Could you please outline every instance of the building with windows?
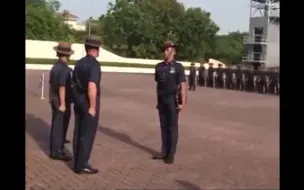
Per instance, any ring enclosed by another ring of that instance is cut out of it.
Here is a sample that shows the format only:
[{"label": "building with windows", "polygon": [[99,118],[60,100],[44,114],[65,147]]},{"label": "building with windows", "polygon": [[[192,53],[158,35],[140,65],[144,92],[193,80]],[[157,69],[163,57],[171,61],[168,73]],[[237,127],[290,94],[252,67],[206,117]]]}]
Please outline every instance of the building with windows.
[{"label": "building with windows", "polygon": [[244,41],[245,53],[242,59],[242,63],[246,65],[252,65],[257,68],[258,67],[279,67],[280,63],[280,0],[250,0],[250,14],[249,31],[248,36],[244,36]]}]

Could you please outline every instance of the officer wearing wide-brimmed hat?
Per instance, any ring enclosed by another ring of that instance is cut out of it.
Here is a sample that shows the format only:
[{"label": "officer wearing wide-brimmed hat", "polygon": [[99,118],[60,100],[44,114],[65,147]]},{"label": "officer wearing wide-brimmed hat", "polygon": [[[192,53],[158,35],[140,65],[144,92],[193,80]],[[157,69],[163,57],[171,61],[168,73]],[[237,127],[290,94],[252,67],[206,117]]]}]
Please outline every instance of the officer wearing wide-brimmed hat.
[{"label": "officer wearing wide-brimmed hat", "polygon": [[72,69],[68,66],[68,62],[69,58],[74,52],[71,48],[71,44],[66,42],[60,42],[54,48],[58,58],[58,61],[54,65],[50,71],[49,79],[50,87],[49,94],[49,98],[52,110],[52,121],[50,143],[50,157],[53,159],[62,160],[66,161],[72,159],[64,152],[64,143],[67,143],[66,136],[71,114],[71,105],[73,97],[72,82]]},{"label": "officer wearing wide-brimmed hat", "polygon": [[214,85],[213,86],[214,80],[214,75],[215,69],[213,67],[213,63],[209,63],[209,65],[207,75],[207,86],[209,87],[213,87]]},{"label": "officer wearing wide-brimmed hat", "polygon": [[219,62],[218,67],[216,70],[216,79],[215,77],[216,88],[223,88],[224,83],[223,78],[223,76],[224,72],[222,66],[224,66],[220,63]]},{"label": "officer wearing wide-brimmed hat", "polygon": [[82,58],[76,63],[73,74],[73,83],[75,90],[75,101],[74,105],[75,115],[75,126],[73,147],[74,157],[75,155],[74,164],[74,172],[80,174],[93,174],[99,171],[89,165],[89,161],[97,129],[99,117],[100,105],[100,89],[101,71],[100,64],[97,60],[99,53],[101,44],[101,40],[99,36],[89,36],[85,38],[84,47],[86,52],[86,56]]},{"label": "officer wearing wide-brimmed hat", "polygon": [[198,70],[198,82],[199,86],[205,86],[205,82],[207,77],[206,76],[206,68],[204,66],[204,61],[201,61],[200,66]]},{"label": "officer wearing wide-brimmed hat", "polygon": [[243,71],[241,70],[241,66],[239,65],[236,66],[235,75],[235,90],[241,90],[242,88],[242,77],[243,73],[242,73]]},{"label": "officer wearing wide-brimmed hat", "polygon": [[189,90],[191,90],[195,91],[196,89],[196,74],[197,70],[196,69],[195,64],[193,61],[190,65],[188,78]]},{"label": "officer wearing wide-brimmed hat", "polygon": [[173,163],[177,145],[178,137],[178,117],[179,113],[184,107],[186,103],[186,86],[185,71],[184,66],[180,63],[176,62],[175,57],[177,45],[170,41],[165,41],[161,48],[164,53],[165,58],[163,62],[158,63],[155,68],[155,80],[157,84],[157,107],[160,121],[161,135],[162,142],[161,153],[152,157],[154,159],[162,159],[165,163],[169,164]]}]

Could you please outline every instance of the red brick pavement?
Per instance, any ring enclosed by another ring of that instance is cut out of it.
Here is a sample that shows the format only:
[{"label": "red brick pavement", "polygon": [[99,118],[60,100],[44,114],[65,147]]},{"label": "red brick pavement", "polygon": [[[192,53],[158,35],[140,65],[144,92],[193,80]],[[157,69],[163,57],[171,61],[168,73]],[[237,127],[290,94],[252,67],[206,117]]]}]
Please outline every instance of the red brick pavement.
[{"label": "red brick pavement", "polygon": [[[155,107],[155,85],[151,76],[147,75],[115,74],[104,73],[102,81],[103,84],[100,125],[96,138],[91,163],[100,170],[100,174],[89,176],[77,175],[72,172],[68,164],[58,161],[50,160],[47,155],[48,149],[50,122],[50,111],[47,100],[39,100],[39,77],[43,71],[26,71],[26,185],[27,189],[48,189],[52,190],[67,189],[142,189],[159,189],[250,189],[279,188],[279,97],[272,96],[203,88],[199,88],[196,92],[189,92],[188,107],[181,113],[180,124],[180,136],[176,161],[174,165],[166,165],[159,161],[150,160],[151,153],[160,149],[160,133],[157,113]],[[69,130],[68,137],[72,139],[74,121],[72,115],[72,120]],[[67,146],[71,151],[71,145]]]}]

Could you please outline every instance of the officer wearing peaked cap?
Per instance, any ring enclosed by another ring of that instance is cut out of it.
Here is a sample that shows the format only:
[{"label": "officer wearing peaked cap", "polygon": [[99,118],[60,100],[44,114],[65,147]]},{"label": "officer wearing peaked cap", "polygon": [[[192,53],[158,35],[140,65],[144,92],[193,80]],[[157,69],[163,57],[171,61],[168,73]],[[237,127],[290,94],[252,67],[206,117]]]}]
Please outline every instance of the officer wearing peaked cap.
[{"label": "officer wearing peaked cap", "polygon": [[205,86],[206,73],[205,72],[206,70],[204,66],[204,62],[202,61],[200,64],[200,66],[198,70],[198,74],[199,74],[198,78],[198,82],[199,86]]},{"label": "officer wearing peaked cap", "polygon": [[209,87],[213,87],[214,79],[214,74],[213,76],[215,69],[214,71],[213,64],[214,63],[209,63],[209,66],[207,74],[207,86]]},{"label": "officer wearing peaked cap", "polygon": [[50,71],[50,75],[49,82],[50,86],[49,95],[50,104],[52,109],[52,121],[50,141],[50,156],[52,159],[61,160],[67,161],[71,159],[64,151],[64,147],[65,139],[70,119],[71,113],[72,93],[73,95],[72,86],[72,79],[71,77],[72,69],[67,66],[69,58],[74,52],[71,48],[71,44],[64,42],[60,42],[54,48],[57,54],[58,60],[54,65]]},{"label": "officer wearing peaked cap", "polygon": [[191,90],[195,91],[196,87],[196,69],[195,64],[193,61],[190,66],[189,74],[188,76],[189,90]]},{"label": "officer wearing peaked cap", "polygon": [[89,165],[89,161],[97,129],[99,117],[100,105],[100,89],[101,71],[100,64],[96,59],[99,55],[101,43],[100,37],[96,36],[88,36],[85,40],[85,46],[86,56],[80,59],[76,64],[74,69],[73,78],[75,101],[74,109],[75,113],[75,124],[73,150],[75,158],[74,161],[74,172],[80,174],[91,174],[98,173],[98,170],[93,168]]},{"label": "officer wearing peaked cap", "polygon": [[155,68],[155,80],[157,84],[157,107],[160,121],[161,135],[162,142],[161,153],[152,157],[154,159],[162,159],[165,163],[169,164],[173,163],[177,145],[178,139],[178,121],[179,113],[184,107],[186,103],[186,87],[185,70],[182,64],[175,61],[175,57],[177,45],[170,41],[165,41],[162,47],[162,50],[164,53],[165,60],[157,64]]}]

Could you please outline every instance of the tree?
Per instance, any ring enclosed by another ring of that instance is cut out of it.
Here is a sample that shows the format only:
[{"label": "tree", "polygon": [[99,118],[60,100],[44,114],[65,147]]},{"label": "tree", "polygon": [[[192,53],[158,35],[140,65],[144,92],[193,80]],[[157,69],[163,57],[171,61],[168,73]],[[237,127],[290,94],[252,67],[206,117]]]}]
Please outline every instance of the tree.
[{"label": "tree", "polygon": [[241,59],[244,53],[243,37],[247,34],[246,33],[242,33],[238,31],[236,32],[232,32],[227,35],[222,35],[216,36],[215,45],[215,50],[211,55],[213,58],[218,59],[225,63],[230,64],[237,64],[241,62]]},{"label": "tree", "polygon": [[100,25],[102,28],[104,41],[114,52],[124,56],[132,57],[155,58],[161,58],[160,45],[163,41],[169,39],[181,45],[179,56],[180,59],[185,59],[189,60],[198,59],[204,56],[208,51],[214,41],[214,36],[219,29],[216,25],[210,18],[210,13],[204,11],[199,8],[186,9],[182,3],[179,3],[175,0],[116,0],[115,3],[109,3],[109,9],[106,14],[100,17]]},{"label": "tree", "polygon": [[75,31],[71,29],[64,23],[63,19],[58,16],[55,11],[60,7],[60,3],[53,0],[52,1],[36,0],[28,0],[26,3],[26,38],[36,40],[45,40],[60,41],[58,40],[74,41]]}]

